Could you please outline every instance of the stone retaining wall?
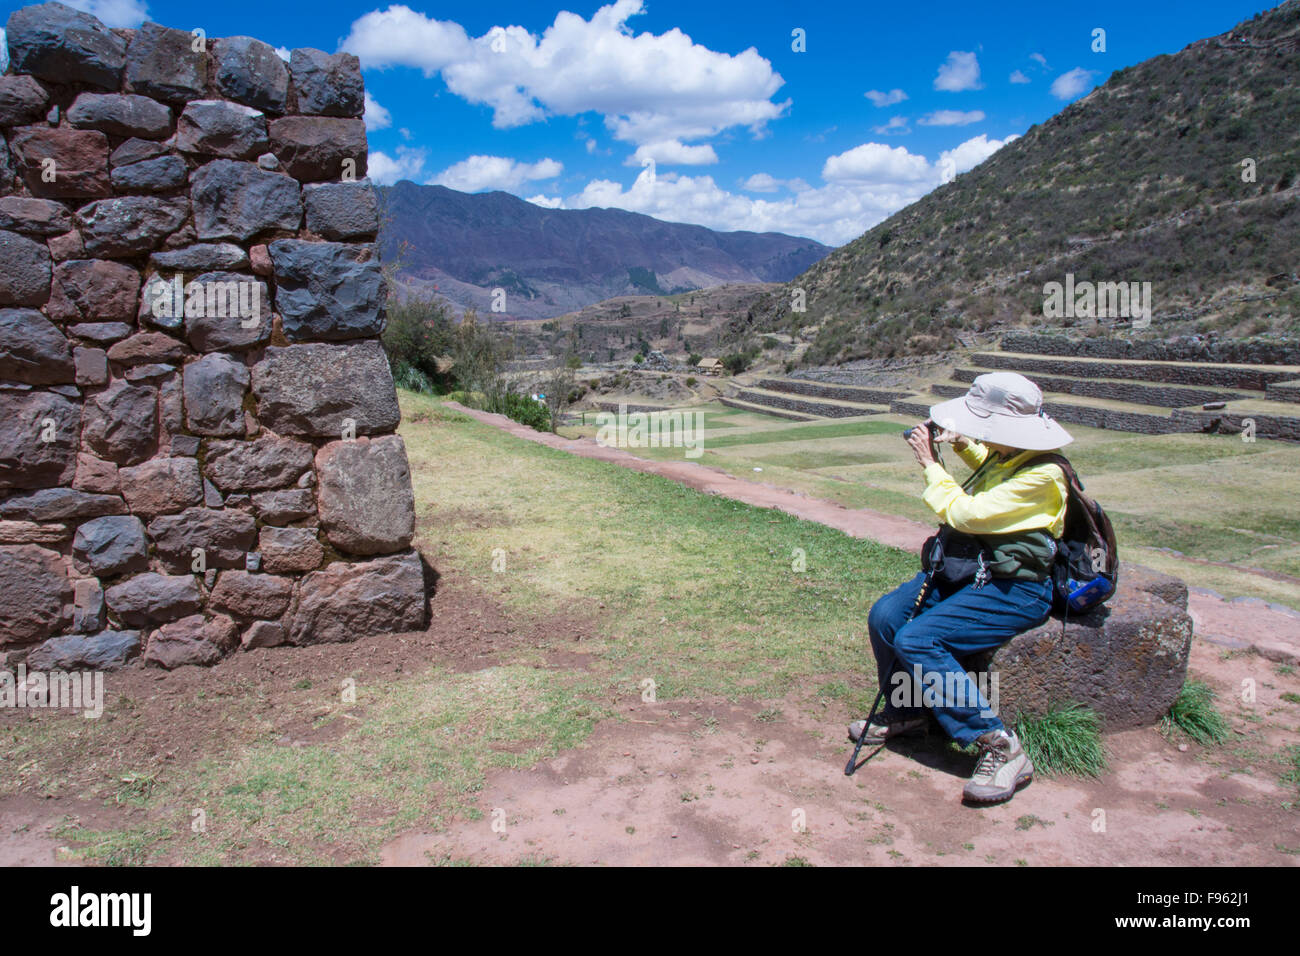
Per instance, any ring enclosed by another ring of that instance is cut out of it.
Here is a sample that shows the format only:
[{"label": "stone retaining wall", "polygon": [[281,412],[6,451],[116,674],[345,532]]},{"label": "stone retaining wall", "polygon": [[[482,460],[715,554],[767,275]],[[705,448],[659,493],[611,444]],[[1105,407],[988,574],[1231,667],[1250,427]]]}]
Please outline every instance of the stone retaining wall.
[{"label": "stone retaining wall", "polygon": [[[1246,393],[1229,390],[1132,381],[1097,380],[1063,377],[1037,373],[1032,379],[1043,391],[1128,402],[1136,404],[1174,408],[1220,401],[1228,401],[1249,397]],[[953,378],[963,382],[973,382],[977,376],[984,373],[983,369],[956,368]]]},{"label": "stone retaining wall", "polygon": [[803,399],[792,396],[760,394],[738,388],[734,397],[750,403],[819,417],[836,418],[851,417],[878,413],[878,410],[831,404],[810,399]]},{"label": "stone retaining wall", "polygon": [[1021,331],[1004,333],[1000,345],[1004,351],[1037,354],[1081,357],[1135,359],[1154,361],[1179,361],[1246,364],[1300,365],[1300,342],[1264,342],[1252,340],[1222,340],[1199,337],[1183,337],[1162,341],[1131,341],[1113,338],[1089,338],[1073,339],[1066,336]]},{"label": "stone retaining wall", "polygon": [[[809,421],[808,415],[785,412],[775,408],[765,408],[765,413],[781,418],[796,421]],[[720,404],[729,407],[737,408],[746,411],[753,411],[752,406],[745,405],[740,401],[722,395],[718,400]]]},{"label": "stone retaining wall", "polygon": [[6,23],[10,71],[0,79],[0,591],[0,654],[33,667],[117,667],[136,656],[161,667],[212,663],[238,648],[344,641],[424,627],[427,610],[424,563],[411,547],[415,506],[393,382],[378,337],[383,325],[385,285],[378,262],[376,197],[366,174],[363,83],[356,57],[298,48],[285,63],[269,45],[247,37],[205,40],[148,22],[137,30],[110,30],[89,14],[51,3],[17,10]]},{"label": "stone retaining wall", "polygon": [[1295,369],[1204,364],[1164,365],[1148,362],[1086,362],[1068,358],[1037,358],[997,352],[982,352],[971,355],[970,361],[985,368],[1014,371],[1032,378],[1036,375],[1061,375],[1086,378],[1125,379],[1186,385],[1199,385],[1264,391],[1269,383],[1295,378]]},{"label": "stone retaining wall", "polygon": [[906,396],[906,392],[896,390],[892,391],[854,386],[828,385],[806,380],[774,379],[761,379],[756,383],[755,387],[773,391],[846,401],[888,405],[893,399]]}]

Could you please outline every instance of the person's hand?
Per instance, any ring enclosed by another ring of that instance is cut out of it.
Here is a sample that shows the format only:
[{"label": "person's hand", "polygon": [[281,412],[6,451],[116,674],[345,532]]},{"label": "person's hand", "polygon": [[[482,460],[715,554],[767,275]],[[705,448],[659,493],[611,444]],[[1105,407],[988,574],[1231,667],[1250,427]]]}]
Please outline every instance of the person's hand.
[{"label": "person's hand", "polygon": [[926,423],[922,422],[913,428],[907,440],[912,449],[918,463],[924,468],[935,461],[929,433]]},{"label": "person's hand", "polygon": [[933,440],[937,443],[947,443],[952,444],[955,449],[959,451],[964,448],[967,443],[966,439],[957,432],[951,429],[943,428],[939,428]]}]

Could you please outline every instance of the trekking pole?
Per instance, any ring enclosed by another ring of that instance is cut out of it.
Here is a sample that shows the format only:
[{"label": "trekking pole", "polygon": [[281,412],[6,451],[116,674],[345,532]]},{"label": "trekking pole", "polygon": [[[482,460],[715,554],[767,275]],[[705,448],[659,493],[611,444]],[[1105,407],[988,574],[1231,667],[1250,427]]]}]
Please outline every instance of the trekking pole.
[{"label": "trekking pole", "polygon": [[[885,694],[885,689],[883,685],[878,691],[870,713],[865,723],[857,741],[852,755],[844,770],[845,776],[852,776],[858,768],[857,761],[872,721]],[[917,597],[909,611],[905,623],[910,622],[930,594],[936,570],[932,567],[918,592]]]}]

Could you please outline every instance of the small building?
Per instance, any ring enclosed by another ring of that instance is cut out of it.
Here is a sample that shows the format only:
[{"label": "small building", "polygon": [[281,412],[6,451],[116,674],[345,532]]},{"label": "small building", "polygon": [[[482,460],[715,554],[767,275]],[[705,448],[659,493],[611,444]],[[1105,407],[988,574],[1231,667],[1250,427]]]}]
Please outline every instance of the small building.
[{"label": "small building", "polygon": [[724,369],[720,360],[712,357],[707,357],[702,359],[697,363],[696,368],[705,374],[715,376],[720,375]]}]

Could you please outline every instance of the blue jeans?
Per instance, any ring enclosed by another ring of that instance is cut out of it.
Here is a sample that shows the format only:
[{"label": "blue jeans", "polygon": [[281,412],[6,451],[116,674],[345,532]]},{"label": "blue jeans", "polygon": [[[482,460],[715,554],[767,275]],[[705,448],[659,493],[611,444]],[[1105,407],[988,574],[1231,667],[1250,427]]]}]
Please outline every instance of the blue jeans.
[{"label": "blue jeans", "polygon": [[921,713],[921,690],[914,685],[917,674],[932,695],[926,702],[951,738],[966,746],[988,731],[1002,729],[1003,725],[959,660],[981,652],[994,650],[1018,634],[1042,623],[1051,613],[1051,583],[995,578],[978,590],[969,584],[946,592],[936,586],[910,621],[906,619],[924,582],[924,573],[917,576],[879,599],[870,610],[868,625],[881,686],[889,703],[902,691],[914,706],[900,707],[887,703],[881,713],[889,719]]}]

